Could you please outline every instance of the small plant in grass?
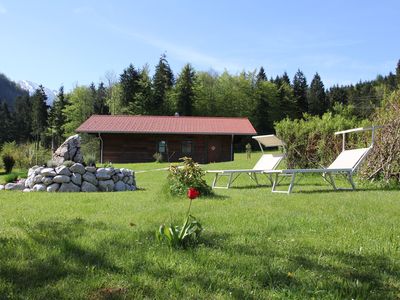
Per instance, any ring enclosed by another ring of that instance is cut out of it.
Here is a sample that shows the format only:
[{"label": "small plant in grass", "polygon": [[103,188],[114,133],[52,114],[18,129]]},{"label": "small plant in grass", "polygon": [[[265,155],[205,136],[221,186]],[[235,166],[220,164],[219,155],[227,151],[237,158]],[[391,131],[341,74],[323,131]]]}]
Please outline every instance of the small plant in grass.
[{"label": "small plant in grass", "polygon": [[188,188],[187,195],[190,201],[189,206],[186,217],[182,226],[172,224],[172,223],[168,226],[164,224],[160,226],[158,231],[156,233],[157,240],[160,242],[167,242],[171,248],[185,248],[191,245],[195,245],[197,242],[200,235],[203,230],[201,223],[197,221],[195,217],[190,214],[191,207],[192,201],[200,195],[200,192],[194,188]]},{"label": "small plant in grass", "polygon": [[159,163],[163,162],[163,155],[161,153],[157,152],[153,154],[153,158],[155,159],[155,162]]},{"label": "small plant in grass", "polygon": [[198,191],[203,195],[208,195],[212,194],[211,186],[208,186],[204,178],[205,173],[198,164],[193,161],[191,157],[184,157],[179,159],[184,161],[182,166],[171,165],[169,168],[168,183],[170,191],[173,195],[184,195],[190,187],[194,188]]},{"label": "small plant in grass", "polygon": [[8,154],[4,154],[2,158],[5,171],[6,174],[12,173],[11,172],[15,164],[15,160],[14,157]]},{"label": "small plant in grass", "polygon": [[17,181],[18,178],[18,174],[14,173],[10,173],[6,175],[5,175],[3,179],[5,183],[11,183]]},{"label": "small plant in grass", "polygon": [[75,162],[70,160],[67,160],[63,162],[63,165],[69,168],[70,167],[75,164]]}]

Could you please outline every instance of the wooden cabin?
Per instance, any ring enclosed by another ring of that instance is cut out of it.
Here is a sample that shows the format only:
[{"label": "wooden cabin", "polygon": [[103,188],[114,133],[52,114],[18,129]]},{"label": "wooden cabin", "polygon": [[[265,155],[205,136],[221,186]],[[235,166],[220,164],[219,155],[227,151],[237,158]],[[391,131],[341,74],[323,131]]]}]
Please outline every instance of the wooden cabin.
[{"label": "wooden cabin", "polygon": [[235,137],[255,135],[256,131],[247,118],[207,117],[163,116],[110,115],[93,115],[76,129],[76,133],[86,133],[96,135],[100,141],[100,162],[126,163],[141,162],[150,162],[155,160],[153,156],[156,152],[161,153],[164,161],[174,162],[185,156],[191,157],[199,163],[230,161],[234,159],[233,146]]}]

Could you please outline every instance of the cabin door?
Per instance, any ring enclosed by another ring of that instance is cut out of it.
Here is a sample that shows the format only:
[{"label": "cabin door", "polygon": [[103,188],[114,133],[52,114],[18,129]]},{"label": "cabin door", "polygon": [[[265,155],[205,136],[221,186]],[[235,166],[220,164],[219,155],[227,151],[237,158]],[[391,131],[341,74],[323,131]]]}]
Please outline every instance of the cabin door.
[{"label": "cabin door", "polygon": [[221,161],[221,144],[222,146],[220,139],[219,141],[218,137],[209,137],[208,144],[208,162],[217,162]]}]

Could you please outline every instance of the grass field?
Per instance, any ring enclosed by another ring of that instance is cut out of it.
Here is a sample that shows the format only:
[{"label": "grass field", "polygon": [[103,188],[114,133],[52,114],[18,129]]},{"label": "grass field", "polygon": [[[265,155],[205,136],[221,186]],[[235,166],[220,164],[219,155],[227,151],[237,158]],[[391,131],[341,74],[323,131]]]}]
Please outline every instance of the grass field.
[{"label": "grass field", "polygon": [[[250,299],[400,299],[400,191],[386,191],[364,186],[362,190],[353,192],[331,192],[321,178],[311,176],[304,179],[292,195],[272,194],[267,186],[256,187],[244,176],[239,178],[232,190],[216,190],[214,197],[195,199],[191,211],[203,224],[205,230],[198,247],[186,250],[171,250],[155,241],[154,231],[164,222],[182,222],[189,200],[170,196],[165,193],[166,172],[150,170],[169,166],[163,163],[123,165],[139,171],[136,176],[140,190],[134,192],[77,194],[20,193],[0,191],[0,299]],[[211,169],[251,167],[260,155],[256,154],[248,162],[243,155],[237,155],[235,162],[212,164],[203,167]],[[212,177],[207,174],[207,181],[211,184]]]}]

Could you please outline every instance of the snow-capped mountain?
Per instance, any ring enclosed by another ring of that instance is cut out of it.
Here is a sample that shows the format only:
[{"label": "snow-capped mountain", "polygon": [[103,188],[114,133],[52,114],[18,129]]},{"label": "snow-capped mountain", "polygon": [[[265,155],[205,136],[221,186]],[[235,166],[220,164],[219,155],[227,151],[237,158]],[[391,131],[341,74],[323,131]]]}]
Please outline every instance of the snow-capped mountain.
[{"label": "snow-capped mountain", "polygon": [[[39,87],[39,84],[26,80],[21,80],[17,82],[21,88],[29,92],[29,96],[30,94],[32,96]],[[56,98],[57,92],[45,87],[44,86],[44,91],[47,96],[47,101],[46,101],[48,105],[52,105],[55,98]]]}]

